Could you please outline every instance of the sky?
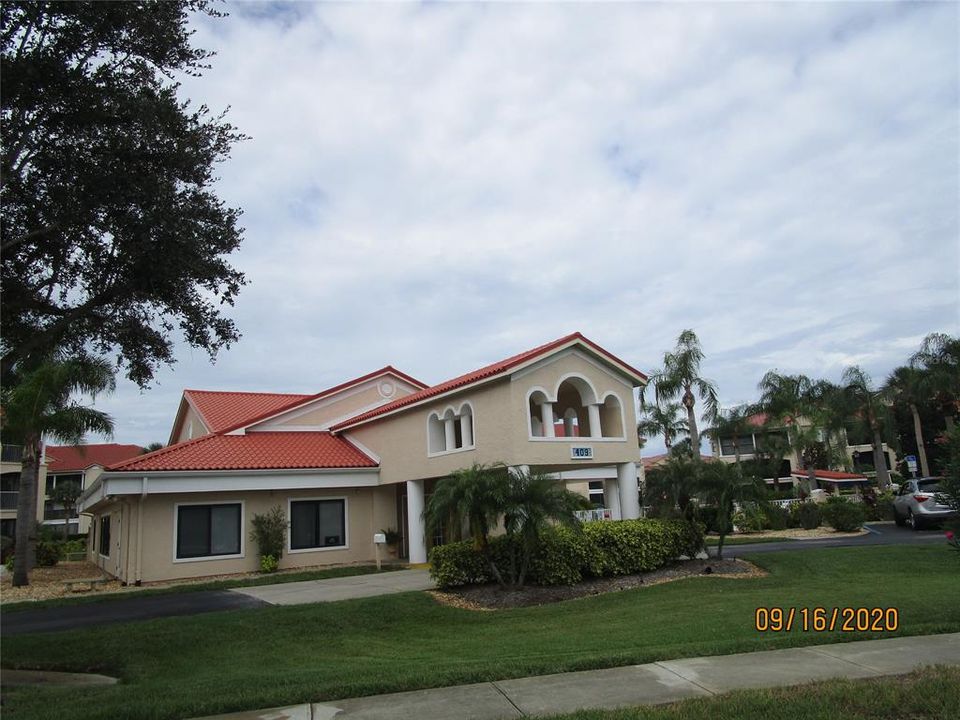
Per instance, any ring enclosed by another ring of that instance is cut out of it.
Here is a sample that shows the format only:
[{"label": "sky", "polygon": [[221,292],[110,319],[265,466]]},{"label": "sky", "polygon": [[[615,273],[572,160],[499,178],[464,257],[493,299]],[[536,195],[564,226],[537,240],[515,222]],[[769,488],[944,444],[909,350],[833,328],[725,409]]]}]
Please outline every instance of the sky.
[{"label": "sky", "polygon": [[758,379],[770,368],[837,380],[846,365],[862,364],[879,382],[932,332],[960,333],[960,133],[958,7],[955,3],[410,4],[226,3],[226,19],[194,18],[195,45],[217,52],[204,76],[183,82],[182,96],[220,111],[249,137],[219,169],[218,194],[243,212],[244,243],[230,259],[249,279],[231,313],[244,337],[211,364],[206,354],[178,341],[177,361],[144,392],[126,380],[96,405],[114,415],[117,442],[166,442],[183,388],[312,393],[389,364],[431,385],[577,330],[641,370],[654,370],[685,327],[696,330],[707,356],[703,368],[727,406],[755,399]]}]

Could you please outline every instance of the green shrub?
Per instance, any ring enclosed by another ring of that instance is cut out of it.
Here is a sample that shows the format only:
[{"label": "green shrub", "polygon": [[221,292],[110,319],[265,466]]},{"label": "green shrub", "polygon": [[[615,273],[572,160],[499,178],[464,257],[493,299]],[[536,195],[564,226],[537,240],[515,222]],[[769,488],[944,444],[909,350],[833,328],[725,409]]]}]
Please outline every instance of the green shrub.
[{"label": "green shrub", "polygon": [[802,502],[794,504],[791,509],[791,513],[799,527],[809,530],[819,527],[821,523],[821,513],[818,504],[811,501]]},{"label": "green shrub", "polygon": [[2,535],[0,538],[0,556],[5,561],[8,555],[12,550],[14,545],[14,541],[12,537]]},{"label": "green shrub", "polygon": [[831,498],[822,508],[822,516],[831,527],[840,532],[851,532],[860,528],[864,520],[864,512],[860,505],[841,498]]},{"label": "green shrub", "polygon": [[282,557],[288,523],[281,506],[277,505],[264,514],[255,514],[252,521],[253,529],[250,534],[250,539],[257,543],[260,557],[271,556],[277,560]]},{"label": "green shrub", "polygon": [[38,540],[36,546],[36,555],[37,565],[41,567],[48,567],[55,566],[58,562],[60,558],[60,551],[59,547],[60,543],[53,542],[46,540]]},{"label": "green shrub", "polygon": [[718,508],[714,506],[700,506],[697,510],[697,514],[700,522],[704,525],[706,532],[718,533],[719,529],[717,520],[718,516]]},{"label": "green shrub", "polygon": [[85,540],[79,539],[74,539],[76,540],[62,541],[55,543],[58,549],[59,557],[61,560],[65,560],[69,555],[76,553],[85,553],[87,549],[87,544]]},{"label": "green shrub", "polygon": [[260,558],[260,571],[263,573],[271,573],[276,572],[279,566],[279,561],[274,555],[262,555]]},{"label": "green shrub", "polygon": [[751,503],[743,506],[740,510],[735,513],[733,519],[734,524],[740,532],[747,533],[759,532],[767,528],[767,517],[763,509],[756,505]]},{"label": "green shrub", "polygon": [[[581,528],[551,527],[541,532],[538,545],[532,556],[528,572],[529,582],[541,585],[572,584],[580,581],[585,577],[602,577],[632,574],[658,569],[670,560],[686,555],[691,557],[703,548],[703,526],[682,521],[642,520],[602,521],[585,523]],[[436,547],[430,552],[431,575],[441,588],[492,582],[493,578],[488,564],[470,540]],[[507,568],[510,556],[510,539],[500,536],[490,540],[490,552],[498,567]]]},{"label": "green shrub", "polygon": [[785,508],[775,505],[769,505],[763,509],[766,520],[765,525],[768,529],[775,530],[784,530],[790,525],[790,512]]}]

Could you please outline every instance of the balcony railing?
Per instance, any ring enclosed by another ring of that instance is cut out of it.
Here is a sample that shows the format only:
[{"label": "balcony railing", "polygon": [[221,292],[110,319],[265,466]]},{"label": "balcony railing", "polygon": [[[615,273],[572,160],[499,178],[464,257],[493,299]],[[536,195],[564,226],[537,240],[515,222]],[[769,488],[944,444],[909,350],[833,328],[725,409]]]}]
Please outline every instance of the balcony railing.
[{"label": "balcony railing", "polygon": [[23,451],[23,447],[19,445],[3,445],[0,449],[0,461],[5,462],[18,463],[22,461]]},{"label": "balcony railing", "polygon": [[18,491],[2,491],[0,494],[0,509],[7,510],[17,510],[19,493]]}]

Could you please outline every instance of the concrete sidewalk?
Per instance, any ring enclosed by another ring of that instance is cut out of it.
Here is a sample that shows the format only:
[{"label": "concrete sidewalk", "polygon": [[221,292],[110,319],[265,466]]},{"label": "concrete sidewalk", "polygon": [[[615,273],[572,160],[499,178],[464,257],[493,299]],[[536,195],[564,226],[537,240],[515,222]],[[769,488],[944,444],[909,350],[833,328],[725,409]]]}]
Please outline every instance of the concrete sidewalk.
[{"label": "concrete sidewalk", "polygon": [[363,598],[396,593],[434,589],[435,585],[426,569],[411,569],[401,571],[363,575],[233,589],[232,592],[244,595],[274,605],[293,605]]},{"label": "concrete sidewalk", "polygon": [[369,720],[503,720],[541,714],[570,713],[582,709],[664,704],[695,697],[715,695],[738,689],[786,686],[837,678],[859,679],[906,673],[924,665],[941,664],[960,665],[960,633],[942,635],[893,638],[722,656],[702,657],[592,671],[565,673],[418,691],[372,696],[215,716],[201,720]]}]

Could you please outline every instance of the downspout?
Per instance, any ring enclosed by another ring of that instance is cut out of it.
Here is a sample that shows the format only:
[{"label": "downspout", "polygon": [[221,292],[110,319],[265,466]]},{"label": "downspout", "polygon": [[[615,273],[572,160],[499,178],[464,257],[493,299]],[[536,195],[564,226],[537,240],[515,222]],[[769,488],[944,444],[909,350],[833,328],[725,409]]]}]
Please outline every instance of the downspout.
[{"label": "downspout", "polygon": [[148,481],[147,476],[143,476],[140,496],[138,500],[137,525],[136,560],[135,569],[135,586],[141,586],[142,580],[141,572],[142,564],[142,549],[143,527],[143,505],[147,492]]}]

